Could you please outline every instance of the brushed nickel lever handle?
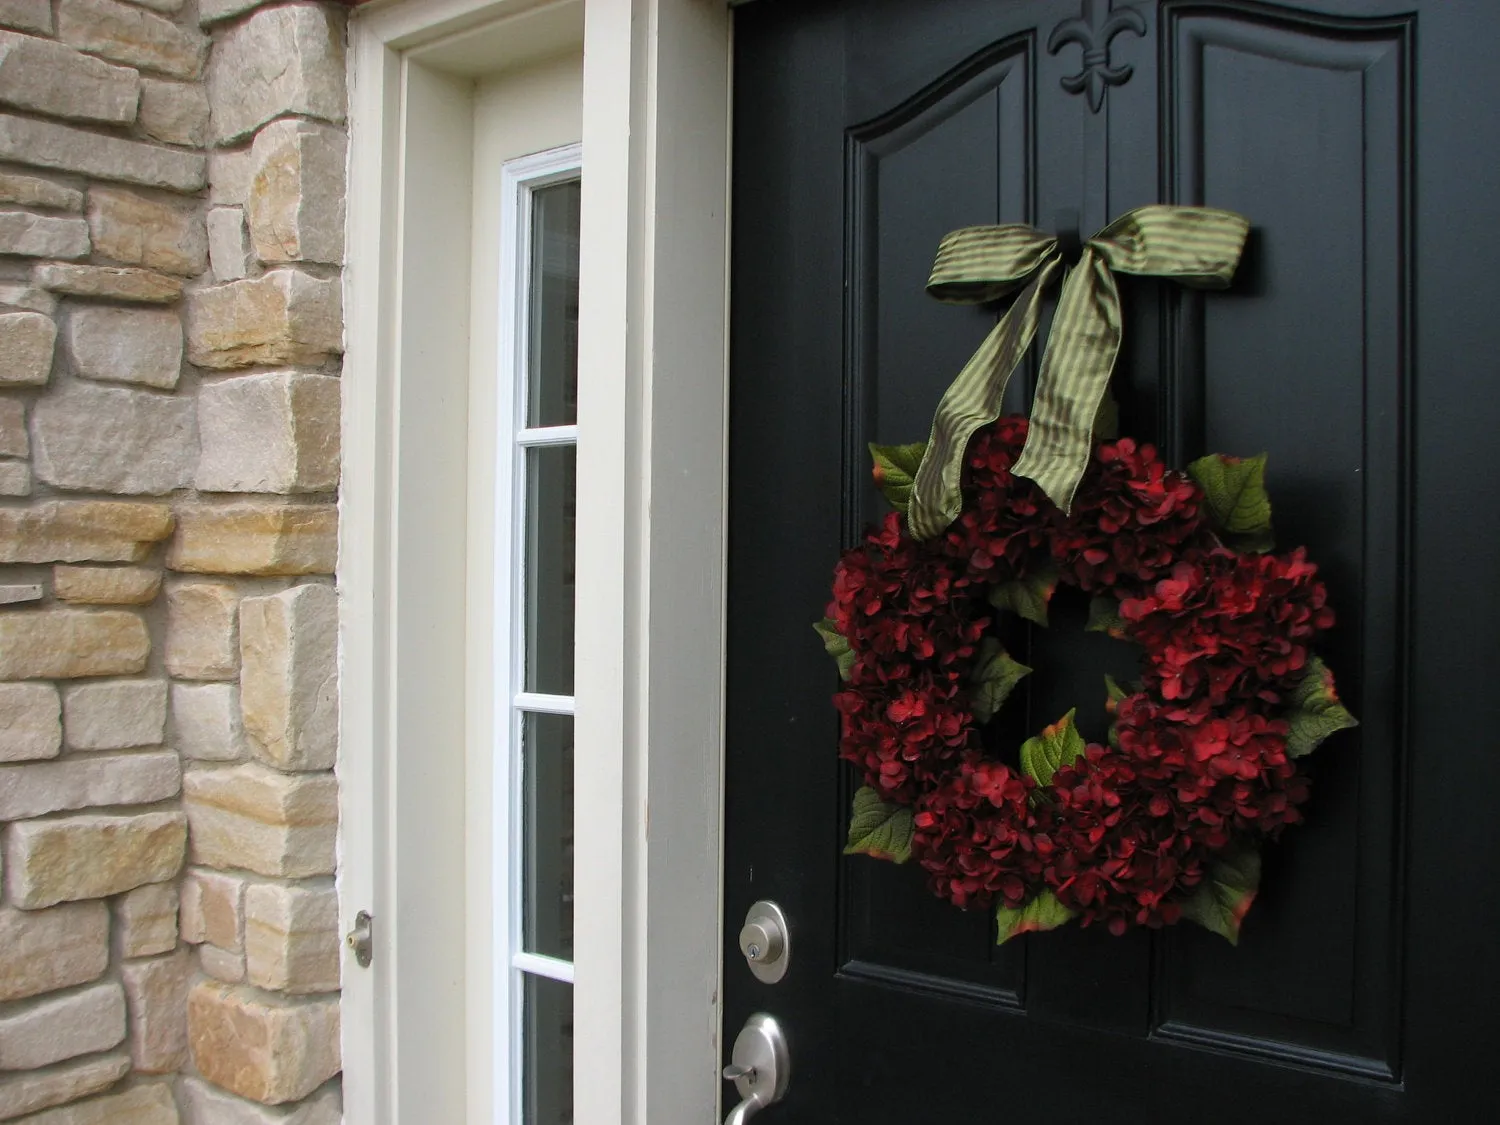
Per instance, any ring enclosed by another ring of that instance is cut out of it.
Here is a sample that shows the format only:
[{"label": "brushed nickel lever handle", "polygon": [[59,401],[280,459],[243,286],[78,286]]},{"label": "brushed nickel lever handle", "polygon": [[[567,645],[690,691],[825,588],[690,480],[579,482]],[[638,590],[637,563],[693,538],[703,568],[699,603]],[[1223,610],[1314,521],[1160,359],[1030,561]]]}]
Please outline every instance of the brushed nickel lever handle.
[{"label": "brushed nickel lever handle", "polygon": [[786,1040],[776,1020],[766,1013],[756,1013],[749,1018],[734,1042],[730,1064],[723,1071],[725,1080],[734,1082],[741,1099],[725,1119],[725,1125],[743,1125],[764,1107],[781,1100],[789,1083],[790,1065]]}]

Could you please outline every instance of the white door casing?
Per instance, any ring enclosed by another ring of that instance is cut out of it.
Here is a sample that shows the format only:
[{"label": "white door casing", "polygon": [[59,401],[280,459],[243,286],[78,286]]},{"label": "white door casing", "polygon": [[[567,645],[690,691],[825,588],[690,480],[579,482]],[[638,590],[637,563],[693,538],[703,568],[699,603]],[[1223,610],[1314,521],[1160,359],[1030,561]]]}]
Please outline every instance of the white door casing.
[{"label": "white door casing", "polygon": [[340,900],[346,930],[360,908],[375,913],[375,963],[366,971],[345,958],[343,1035],[346,1120],[372,1124],[507,1121],[494,1104],[494,872],[490,863],[495,394],[494,278],[484,255],[499,242],[484,199],[495,153],[483,138],[510,137],[525,152],[558,144],[536,102],[561,57],[583,45],[582,133],[584,158],[580,310],[577,651],[575,1121],[669,1125],[705,1122],[718,1112],[718,1015],[729,134],[729,18],[721,0],[401,0],[376,0],[351,18],[351,131],[341,561],[342,714]]}]

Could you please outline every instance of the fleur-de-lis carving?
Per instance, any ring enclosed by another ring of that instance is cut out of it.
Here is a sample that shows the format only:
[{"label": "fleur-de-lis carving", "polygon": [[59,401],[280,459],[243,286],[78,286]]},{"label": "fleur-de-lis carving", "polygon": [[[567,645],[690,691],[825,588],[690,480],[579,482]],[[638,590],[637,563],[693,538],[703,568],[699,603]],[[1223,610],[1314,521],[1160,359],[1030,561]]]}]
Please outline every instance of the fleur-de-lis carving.
[{"label": "fleur-de-lis carving", "polygon": [[1102,22],[1098,22],[1096,6],[1097,0],[1083,0],[1082,15],[1062,21],[1052,31],[1047,46],[1049,53],[1056,55],[1066,44],[1075,43],[1081,45],[1083,69],[1077,74],[1064,77],[1060,83],[1067,92],[1075,94],[1086,91],[1090,109],[1096,113],[1101,109],[1108,86],[1123,84],[1134,73],[1131,64],[1110,65],[1110,46],[1115,37],[1127,30],[1144,37],[1147,30],[1146,20],[1138,10],[1129,6],[1107,11]]}]

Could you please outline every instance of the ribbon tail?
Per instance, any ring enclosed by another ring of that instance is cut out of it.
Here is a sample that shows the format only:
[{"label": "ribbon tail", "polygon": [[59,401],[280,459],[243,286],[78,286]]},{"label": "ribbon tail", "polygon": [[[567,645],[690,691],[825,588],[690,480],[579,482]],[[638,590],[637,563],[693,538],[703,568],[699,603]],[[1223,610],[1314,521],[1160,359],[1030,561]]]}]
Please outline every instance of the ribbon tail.
[{"label": "ribbon tail", "polygon": [[1122,317],[1118,289],[1107,263],[1090,247],[1074,270],[1065,278],[1038,379],[1026,444],[1011,473],[1033,480],[1064,513],[1070,512],[1076,487],[1087,468],[1092,452],[1092,430],[1116,361],[1122,335]]},{"label": "ribbon tail", "polygon": [[909,533],[918,540],[929,539],[944,531],[962,510],[961,477],[967,445],[974,432],[998,418],[1009,377],[1033,341],[1039,322],[1042,296],[1060,264],[1055,258],[1045,263],[943,394],[936,410],[925,454],[915,476],[907,518]]}]

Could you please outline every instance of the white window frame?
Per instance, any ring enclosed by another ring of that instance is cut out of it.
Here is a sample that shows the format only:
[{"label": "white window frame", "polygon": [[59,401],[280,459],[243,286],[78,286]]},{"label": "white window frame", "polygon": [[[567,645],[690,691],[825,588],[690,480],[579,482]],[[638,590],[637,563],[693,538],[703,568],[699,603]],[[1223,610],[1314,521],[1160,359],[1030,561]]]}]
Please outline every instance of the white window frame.
[{"label": "white window frame", "polygon": [[575,715],[575,697],[524,691],[524,677],[528,619],[525,548],[529,516],[526,501],[526,452],[533,447],[577,446],[577,424],[532,427],[525,424],[529,398],[531,299],[537,279],[532,276],[533,207],[536,190],[582,178],[582,144],[573,144],[506,161],[501,168],[500,263],[498,325],[495,550],[494,697],[509,714],[495,720],[493,816],[494,932],[497,942],[493,1005],[495,1024],[493,1033],[496,1125],[524,1122],[525,1032],[525,974],[574,985],[574,963],[525,951],[525,775],[524,723],[526,714]]}]

